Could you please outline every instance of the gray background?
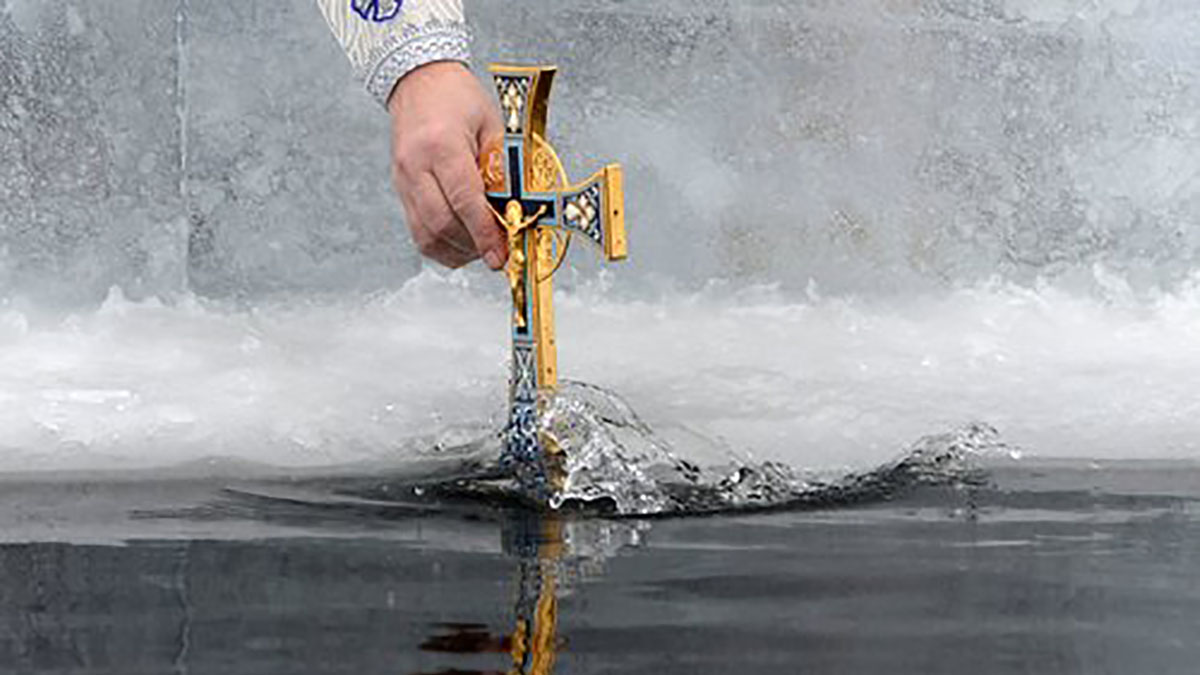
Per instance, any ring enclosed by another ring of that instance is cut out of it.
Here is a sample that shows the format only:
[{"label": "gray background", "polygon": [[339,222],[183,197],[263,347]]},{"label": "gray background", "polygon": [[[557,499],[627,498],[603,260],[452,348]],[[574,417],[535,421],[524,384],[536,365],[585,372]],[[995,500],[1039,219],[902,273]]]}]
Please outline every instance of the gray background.
[{"label": "gray background", "polygon": [[[824,290],[875,294],[946,288],[994,277],[1025,283],[1044,276],[1086,289],[1100,264],[1143,290],[1187,280],[1200,252],[1199,52],[1200,7],[1190,0],[651,0],[469,1],[478,66],[490,59],[553,61],[563,69],[553,104],[551,133],[576,176],[611,158],[627,164],[633,258],[614,279],[632,294],[666,283],[691,288],[717,278],[803,290],[812,279]],[[0,0],[0,291],[6,297],[72,305],[97,302],[115,284],[134,297],[188,293],[252,300],[282,294],[360,293],[397,286],[419,269],[388,181],[387,116],[361,91],[314,3],[199,0]],[[594,272],[589,255],[575,255],[585,279]]]}]

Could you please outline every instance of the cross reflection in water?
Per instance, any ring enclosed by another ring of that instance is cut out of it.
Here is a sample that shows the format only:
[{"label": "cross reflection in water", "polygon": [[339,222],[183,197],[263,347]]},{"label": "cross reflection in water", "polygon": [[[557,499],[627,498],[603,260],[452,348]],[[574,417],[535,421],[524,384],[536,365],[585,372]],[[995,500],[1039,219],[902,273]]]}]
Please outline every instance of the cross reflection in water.
[{"label": "cross reflection in water", "polygon": [[440,632],[419,645],[423,652],[460,655],[507,654],[512,658],[509,670],[444,670],[414,675],[548,675],[553,672],[557,657],[566,644],[565,638],[559,635],[559,598],[565,579],[580,579],[599,572],[599,565],[624,545],[636,545],[649,524],[570,520],[554,513],[523,512],[513,514],[505,521],[504,540],[506,553],[518,559],[518,577],[514,627],[510,633],[502,635],[493,634],[488,627],[480,624],[444,623],[437,626]]}]

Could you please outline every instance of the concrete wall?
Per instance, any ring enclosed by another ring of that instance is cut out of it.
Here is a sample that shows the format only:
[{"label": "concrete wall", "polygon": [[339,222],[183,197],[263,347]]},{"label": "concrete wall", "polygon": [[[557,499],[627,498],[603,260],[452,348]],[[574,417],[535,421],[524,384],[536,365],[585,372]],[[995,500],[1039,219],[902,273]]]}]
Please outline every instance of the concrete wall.
[{"label": "concrete wall", "polygon": [[186,230],[179,189],[181,178],[177,79],[176,14],[174,4],[157,0],[123,0],[104,2],[46,3],[27,1],[0,3],[0,134],[0,284],[6,290],[68,300],[93,298],[113,284],[121,283],[134,293],[179,288],[184,280],[182,264]]},{"label": "concrete wall", "polygon": [[[686,286],[722,278],[868,292],[941,287],[996,275],[1025,282],[1038,276],[1086,276],[1100,262],[1145,287],[1189,276],[1200,252],[1199,56],[1191,38],[1200,30],[1200,7],[1187,0],[852,0],[686,1],[468,0],[480,58],[553,60],[564,69],[553,102],[552,133],[575,173],[611,158],[627,163],[634,258],[617,278],[636,285],[656,276]],[[359,89],[314,5],[306,1],[282,3],[184,0],[1,0],[0,8],[0,283],[7,294],[70,302],[94,302],[116,283],[133,296],[193,289],[203,294],[251,298],[279,292],[355,292],[396,285],[418,270],[387,176],[387,118]],[[586,276],[594,265],[577,255]]]}]

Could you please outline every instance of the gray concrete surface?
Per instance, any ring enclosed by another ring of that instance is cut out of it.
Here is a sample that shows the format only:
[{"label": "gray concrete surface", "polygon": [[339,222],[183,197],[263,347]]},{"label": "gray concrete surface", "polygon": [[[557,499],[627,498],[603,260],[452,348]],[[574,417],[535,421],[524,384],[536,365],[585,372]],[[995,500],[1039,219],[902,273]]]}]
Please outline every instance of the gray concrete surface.
[{"label": "gray concrete surface", "polygon": [[[655,278],[689,286],[720,278],[803,289],[811,278],[826,290],[902,292],[999,277],[1025,282],[1043,275],[1087,284],[1100,263],[1142,288],[1186,279],[1200,254],[1197,54],[1190,38],[1200,26],[1200,8],[1184,0],[1114,0],[1107,2],[1000,0],[704,1],[529,0],[519,3],[469,0],[479,62],[493,58],[556,61],[563,69],[552,112],[552,132],[574,172],[614,157],[627,163],[634,257],[618,279],[634,286]],[[355,293],[399,285],[418,269],[387,179],[387,118],[359,89],[315,7],[308,2],[5,0],[0,5],[0,282],[4,295],[67,303],[94,303],[116,284],[135,297],[192,290],[208,296],[249,298],[280,293]],[[586,278],[595,266],[576,256]]]}]

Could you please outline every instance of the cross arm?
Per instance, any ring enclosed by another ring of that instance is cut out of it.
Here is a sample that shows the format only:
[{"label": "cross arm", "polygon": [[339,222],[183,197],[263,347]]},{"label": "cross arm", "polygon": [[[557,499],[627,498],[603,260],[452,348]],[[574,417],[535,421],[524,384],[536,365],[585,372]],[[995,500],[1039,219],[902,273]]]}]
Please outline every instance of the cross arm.
[{"label": "cross arm", "polygon": [[601,248],[607,261],[624,260],[627,256],[627,243],[624,213],[624,177],[621,165],[611,163],[586,180],[558,192],[556,203],[560,227],[580,234]]}]

